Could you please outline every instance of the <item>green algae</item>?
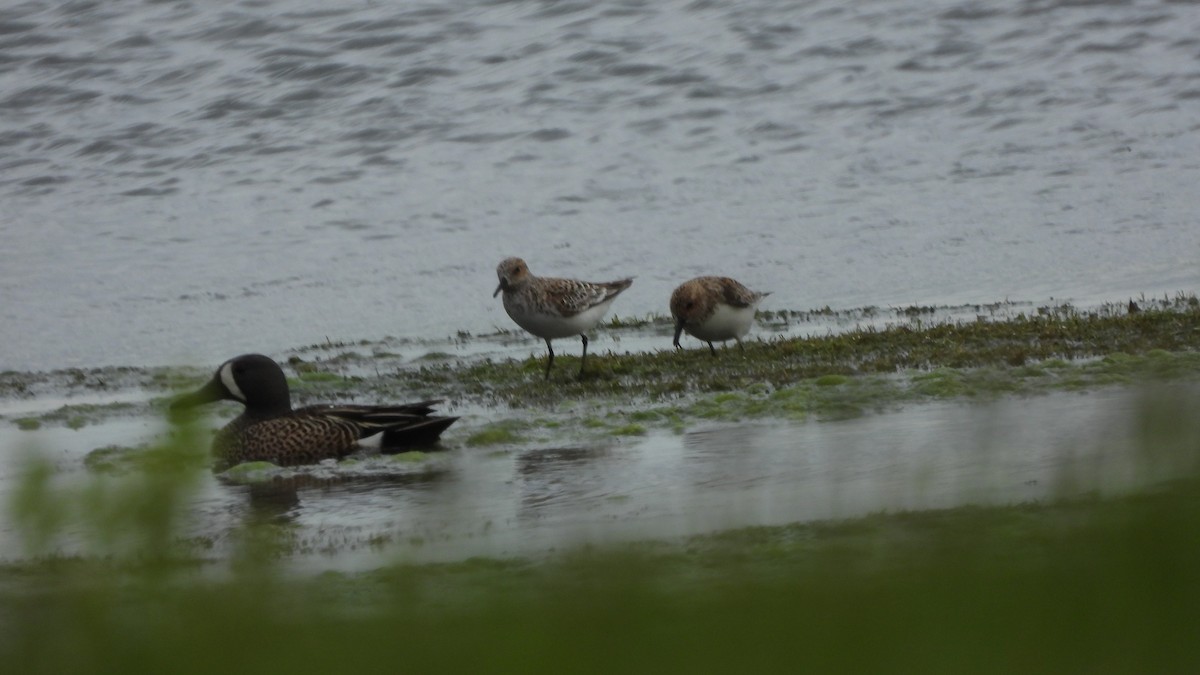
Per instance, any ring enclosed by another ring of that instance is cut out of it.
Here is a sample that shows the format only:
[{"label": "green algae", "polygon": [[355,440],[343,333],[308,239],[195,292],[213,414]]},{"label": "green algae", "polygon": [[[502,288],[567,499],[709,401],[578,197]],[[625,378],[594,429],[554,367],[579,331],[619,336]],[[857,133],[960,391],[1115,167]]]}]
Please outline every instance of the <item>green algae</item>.
[{"label": "green algae", "polygon": [[[801,421],[814,417],[823,420],[846,419],[930,400],[990,400],[1009,395],[1031,395],[1066,390],[1088,390],[1111,386],[1200,377],[1200,352],[1170,352],[1160,351],[1139,355],[1124,354],[1072,364],[1062,363],[1047,368],[997,366],[974,368],[940,368],[930,371],[911,370],[889,375],[862,375],[832,380],[826,376],[803,379],[783,387],[749,386],[743,391],[699,392],[664,404],[648,401],[633,411],[614,410],[602,415],[593,414],[572,420],[570,425],[577,433],[600,432],[619,436],[630,425],[637,425],[645,431],[656,429],[683,430],[690,424],[709,422],[729,423],[757,419],[783,419]],[[616,408],[612,399],[597,398],[592,404],[600,408]]]},{"label": "green algae", "polygon": [[334,382],[346,379],[343,375],[334,372],[320,371],[312,371],[298,372],[298,377],[300,381],[305,383],[324,382]]},{"label": "green algae", "polygon": [[107,404],[75,404],[65,405],[39,416],[26,416],[12,420],[20,430],[30,431],[40,429],[43,425],[58,424],[77,430],[106,418],[135,411],[139,407],[127,402],[116,402]]},{"label": "green algae", "polygon": [[135,471],[153,471],[177,465],[199,468],[207,465],[208,461],[207,453],[196,453],[180,452],[174,448],[147,445],[133,446],[108,445],[91,451],[84,457],[84,466],[91,472],[102,474],[123,474]]},{"label": "green algae", "polygon": [[[1195,364],[1186,356],[1200,346],[1200,310],[1185,300],[1176,308],[1133,313],[1081,312],[1061,305],[999,321],[982,320],[913,326],[865,327],[838,334],[746,342],[745,350],[723,350],[715,359],[704,350],[664,350],[646,353],[601,353],[589,358],[587,375],[576,378],[577,358],[560,356],[548,384],[541,377],[545,357],[446,364],[420,369],[407,375],[480,403],[534,408],[549,407],[565,400],[605,401],[630,397],[650,403],[717,392],[765,391],[787,388],[806,381],[837,391],[874,374],[914,378],[912,389],[919,395],[940,398],[983,395],[1037,389],[1053,374],[1061,386],[1092,386],[1124,382],[1135,376],[1179,377],[1195,373]],[[1091,365],[1100,356],[1111,360],[1103,367]],[[727,416],[713,410],[708,416]]]},{"label": "green algae", "polygon": [[821,376],[815,379],[815,383],[819,386],[835,386],[844,384],[850,380],[847,376],[833,374]]},{"label": "green algae", "polygon": [[952,369],[942,368],[931,372],[915,374],[911,379],[912,390],[917,394],[936,398],[949,398],[963,395],[968,390],[964,382],[964,376],[962,372]]},{"label": "green algae", "polygon": [[446,352],[438,351],[431,351],[420,356],[415,360],[422,361],[448,361],[453,359],[454,355]]},{"label": "green algae", "polygon": [[526,439],[522,432],[529,426],[524,422],[517,420],[507,420],[488,424],[483,428],[471,434],[465,441],[468,446],[477,447],[521,442]]},{"label": "green algae", "polygon": [[239,483],[252,483],[268,481],[279,470],[279,466],[273,463],[264,461],[242,462],[223,472],[222,477],[232,482]]},{"label": "green algae", "polygon": [[640,424],[633,423],[621,426],[611,430],[609,433],[615,436],[638,436],[645,435],[647,432],[646,428]]},{"label": "green algae", "polygon": [[426,462],[431,456],[427,453],[413,450],[400,453],[386,455],[389,461],[400,463],[409,463],[414,464]]}]

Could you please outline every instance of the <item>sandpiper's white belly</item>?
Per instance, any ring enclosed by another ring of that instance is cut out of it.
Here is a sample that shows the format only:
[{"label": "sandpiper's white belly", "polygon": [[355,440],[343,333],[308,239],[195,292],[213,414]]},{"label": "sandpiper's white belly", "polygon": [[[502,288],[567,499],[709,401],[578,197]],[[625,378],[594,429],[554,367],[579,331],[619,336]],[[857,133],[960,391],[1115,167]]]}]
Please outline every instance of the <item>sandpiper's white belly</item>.
[{"label": "sandpiper's white belly", "polygon": [[710,342],[739,339],[748,333],[755,315],[755,306],[739,308],[718,302],[712,314],[703,323],[696,325],[685,325],[684,330],[689,334],[699,339]]},{"label": "sandpiper's white belly", "polygon": [[599,323],[615,299],[615,296],[573,316],[568,317],[540,312],[517,302],[510,302],[507,292],[504,297],[504,307],[511,318],[523,329],[538,337],[552,339],[575,336],[585,333]]}]

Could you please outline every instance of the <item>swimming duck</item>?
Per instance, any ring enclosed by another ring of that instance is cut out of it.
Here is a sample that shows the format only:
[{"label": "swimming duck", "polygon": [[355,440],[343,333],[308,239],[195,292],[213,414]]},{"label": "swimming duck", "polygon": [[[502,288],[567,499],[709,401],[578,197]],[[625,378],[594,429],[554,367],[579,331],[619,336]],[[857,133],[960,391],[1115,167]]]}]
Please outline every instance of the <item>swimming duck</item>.
[{"label": "swimming duck", "polygon": [[213,440],[213,452],[221,469],[247,461],[266,461],[285,466],[315,463],[328,458],[340,458],[357,449],[359,441],[382,433],[381,446],[383,452],[397,452],[436,441],[442,432],[459,418],[432,416],[433,406],[441,401],[433,400],[397,405],[358,405],[344,404],[316,405],[293,409],[286,377],[278,364],[269,357],[258,354],[246,354],[231,359],[222,364],[208,383],[198,390],[177,399],[171,406],[174,411],[221,400],[237,401],[245,406],[244,412],[219,431]]}]

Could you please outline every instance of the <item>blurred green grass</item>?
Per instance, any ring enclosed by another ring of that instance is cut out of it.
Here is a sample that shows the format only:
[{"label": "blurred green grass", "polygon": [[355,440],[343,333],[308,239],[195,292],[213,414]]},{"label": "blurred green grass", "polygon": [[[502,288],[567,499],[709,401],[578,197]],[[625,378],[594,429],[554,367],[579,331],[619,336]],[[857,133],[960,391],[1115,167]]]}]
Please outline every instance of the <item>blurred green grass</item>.
[{"label": "blurred green grass", "polygon": [[[645,672],[1134,673],[1200,673],[1200,401],[1175,389],[1146,399],[1137,427],[1145,466],[1170,466],[1177,479],[1139,494],[998,507],[971,506],[932,512],[879,514],[855,520],[741,529],[692,539],[575,550],[536,560],[471,559],[452,564],[396,565],[369,573],[298,576],[286,573],[272,553],[272,530],[248,522],[232,561],[204,562],[179,549],[171,532],[175,514],[195,482],[196,462],[154,462],[128,478],[72,488],[56,486],[44,467],[33,462],[11,508],[33,558],[0,566],[0,662],[15,673]],[[66,559],[35,555],[60,534],[64,512],[93,513],[90,555]],[[192,456],[200,442],[185,435],[175,442],[180,456]]]}]

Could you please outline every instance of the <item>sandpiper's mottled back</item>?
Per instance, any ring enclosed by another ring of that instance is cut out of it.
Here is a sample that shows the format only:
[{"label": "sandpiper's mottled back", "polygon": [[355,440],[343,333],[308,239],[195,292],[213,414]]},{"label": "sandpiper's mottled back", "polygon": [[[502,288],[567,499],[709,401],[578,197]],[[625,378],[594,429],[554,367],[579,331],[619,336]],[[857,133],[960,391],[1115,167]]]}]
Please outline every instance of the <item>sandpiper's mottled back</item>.
[{"label": "sandpiper's mottled back", "polygon": [[288,385],[282,369],[271,358],[258,354],[247,354],[231,359],[220,366],[211,380],[201,389],[177,399],[172,405],[173,410],[221,400],[239,401],[245,406],[244,412],[218,432],[212,445],[220,469],[246,461],[268,461],[282,466],[315,463],[328,458],[341,458],[356,449],[360,440],[382,433],[381,447],[384,452],[396,452],[433,442],[458,418],[432,416],[434,400],[398,405],[315,405],[292,410]]},{"label": "sandpiper's mottled back", "polygon": [[507,313],[521,328],[545,340],[549,353],[545,375],[548,380],[554,357],[551,339],[580,335],[583,348],[579,375],[583,375],[588,342],[585,332],[599,323],[617,296],[632,284],[632,278],[608,282],[587,282],[571,279],[539,277],[532,274],[524,260],[513,256],[502,261],[497,268],[499,283],[493,296],[503,292],[503,304]]},{"label": "sandpiper's mottled back", "polygon": [[732,278],[717,276],[702,276],[687,281],[674,290],[670,300],[671,313],[675,319],[674,346],[681,349],[679,336],[683,331],[708,343],[711,353],[715,356],[714,341],[736,340],[740,348],[744,348],[740,339],[748,333],[758,304],[770,292],[754,292]]}]

